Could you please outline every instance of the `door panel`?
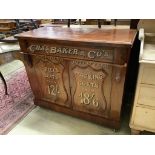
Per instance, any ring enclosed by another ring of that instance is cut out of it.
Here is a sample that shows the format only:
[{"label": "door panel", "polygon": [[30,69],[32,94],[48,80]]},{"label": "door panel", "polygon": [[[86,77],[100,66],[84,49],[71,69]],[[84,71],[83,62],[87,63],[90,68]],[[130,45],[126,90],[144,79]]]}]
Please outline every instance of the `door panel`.
[{"label": "door panel", "polygon": [[110,108],[110,102],[111,82],[112,66],[106,65],[101,63],[86,61],[80,61],[76,60],[78,61],[70,61],[69,67],[70,73],[70,77],[72,89],[71,89],[73,108],[75,110],[85,112],[96,115],[101,116],[108,117],[109,112]]},{"label": "door panel", "polygon": [[41,99],[49,101],[56,104],[69,107],[71,103],[70,91],[69,87],[68,68],[67,62],[64,60],[60,58],[58,58],[47,56],[49,57],[43,56],[33,56],[33,59],[35,70],[37,77],[38,85],[40,88],[40,93],[41,91],[40,97]]}]

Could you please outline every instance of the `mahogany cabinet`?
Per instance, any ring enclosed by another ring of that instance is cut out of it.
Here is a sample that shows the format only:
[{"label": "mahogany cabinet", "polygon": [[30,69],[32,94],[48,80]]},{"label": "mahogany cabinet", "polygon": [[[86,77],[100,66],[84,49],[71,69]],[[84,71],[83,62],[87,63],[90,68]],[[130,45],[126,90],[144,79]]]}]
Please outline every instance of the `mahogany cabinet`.
[{"label": "mahogany cabinet", "polygon": [[35,96],[35,104],[60,112],[61,112],[88,120],[115,128],[119,128],[120,122],[120,115],[122,103],[122,99],[124,90],[124,85],[127,67],[131,49],[136,35],[136,30],[110,29],[78,28],[45,27],[43,27],[38,29],[17,35],[20,45],[22,53],[24,57],[24,61],[31,86]]}]

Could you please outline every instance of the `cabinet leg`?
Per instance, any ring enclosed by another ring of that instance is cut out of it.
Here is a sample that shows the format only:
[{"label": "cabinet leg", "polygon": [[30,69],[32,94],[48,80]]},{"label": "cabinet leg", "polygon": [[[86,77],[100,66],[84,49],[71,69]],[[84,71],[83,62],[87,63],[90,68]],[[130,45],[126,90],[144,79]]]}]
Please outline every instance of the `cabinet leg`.
[{"label": "cabinet leg", "polygon": [[116,133],[119,132],[119,129],[114,129],[112,130]]},{"label": "cabinet leg", "polygon": [[131,134],[134,135],[139,135],[140,134],[140,130],[131,129]]}]

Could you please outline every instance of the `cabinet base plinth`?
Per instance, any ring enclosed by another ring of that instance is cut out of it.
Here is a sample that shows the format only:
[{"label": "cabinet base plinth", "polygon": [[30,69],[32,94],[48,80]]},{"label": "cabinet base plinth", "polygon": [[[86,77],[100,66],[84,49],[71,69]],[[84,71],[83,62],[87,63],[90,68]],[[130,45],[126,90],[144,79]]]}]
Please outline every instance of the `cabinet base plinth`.
[{"label": "cabinet base plinth", "polygon": [[61,112],[65,114],[80,118],[102,125],[104,125],[117,130],[120,129],[120,122],[118,121],[112,120],[102,117],[97,116],[82,112],[78,111],[75,111],[65,107],[59,105],[53,104],[47,101],[40,100],[36,100],[34,101],[35,105],[36,105],[46,108],[53,110],[57,112]]}]

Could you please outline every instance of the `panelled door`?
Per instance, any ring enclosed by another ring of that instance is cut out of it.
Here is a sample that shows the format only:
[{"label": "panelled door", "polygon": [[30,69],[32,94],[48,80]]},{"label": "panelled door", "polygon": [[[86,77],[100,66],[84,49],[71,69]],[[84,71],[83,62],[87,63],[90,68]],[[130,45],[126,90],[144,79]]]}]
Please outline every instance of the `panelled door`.
[{"label": "panelled door", "polygon": [[40,87],[40,99],[42,99],[53,103],[58,104],[62,106],[70,107],[71,103],[71,101],[70,90],[69,85],[68,68],[67,61],[64,60],[60,58],[56,58],[51,56],[39,56],[34,55],[32,59],[33,59],[34,69],[37,77],[36,82],[38,82],[38,86]]},{"label": "panelled door", "polygon": [[90,61],[75,60],[71,61],[70,61],[69,65],[70,81],[72,87],[71,88],[71,92],[73,105],[73,109],[77,111],[80,111],[100,116],[107,117],[108,117],[110,109],[110,101],[111,87],[112,66],[105,64],[97,62]]}]

